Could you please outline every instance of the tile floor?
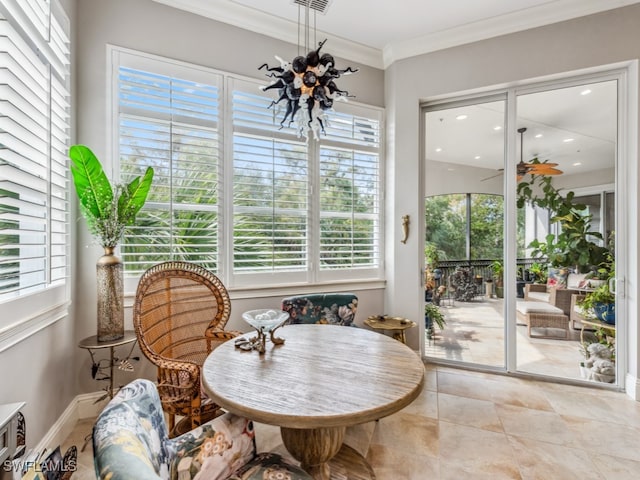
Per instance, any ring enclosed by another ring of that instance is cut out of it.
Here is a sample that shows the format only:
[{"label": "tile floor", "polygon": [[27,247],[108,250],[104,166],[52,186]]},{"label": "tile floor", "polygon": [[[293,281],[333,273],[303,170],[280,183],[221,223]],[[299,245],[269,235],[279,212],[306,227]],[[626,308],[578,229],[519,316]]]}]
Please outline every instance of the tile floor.
[{"label": "tile floor", "polygon": [[[403,410],[378,422],[357,427],[348,432],[346,442],[365,455],[373,466],[378,480],[468,479],[489,480],[515,479],[532,480],[640,480],[640,402],[635,402],[623,393],[534,381],[427,364],[425,388],[419,398]],[[275,426],[255,425],[259,451],[281,450],[279,431]],[[76,480],[94,479],[91,445],[79,457],[79,469],[72,477]],[[84,437],[91,428],[92,420],[82,420],[62,447],[75,444],[80,448]]]},{"label": "tile floor", "polygon": [[[425,340],[425,355],[432,358],[450,360],[502,368],[505,364],[504,355],[504,339],[503,300],[495,298],[487,299],[471,302],[443,302],[441,309],[445,316],[447,322],[443,332],[436,328],[435,338]],[[580,352],[580,331],[570,329],[568,339],[554,338],[531,338],[528,334],[526,325],[518,325],[516,337],[517,349],[517,369],[524,372],[577,380],[581,379],[579,364],[584,359]],[[534,329],[534,335],[545,334],[553,336],[564,334],[562,330],[553,329]],[[592,334],[585,331],[585,338]]]}]

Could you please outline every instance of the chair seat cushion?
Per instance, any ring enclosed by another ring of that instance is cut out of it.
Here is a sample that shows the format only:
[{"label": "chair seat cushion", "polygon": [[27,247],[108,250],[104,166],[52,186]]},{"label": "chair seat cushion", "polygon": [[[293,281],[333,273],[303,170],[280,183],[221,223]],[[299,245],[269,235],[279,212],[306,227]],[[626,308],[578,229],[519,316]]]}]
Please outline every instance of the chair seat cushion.
[{"label": "chair seat cushion", "polygon": [[230,476],[228,480],[310,480],[313,478],[300,468],[284,461],[279,454],[271,453],[262,453],[257,455],[255,459],[244,466]]},{"label": "chair seat cushion", "polygon": [[534,300],[540,302],[549,302],[550,296],[550,294],[546,292],[530,291],[527,296],[529,300]]},{"label": "chair seat cushion", "polygon": [[547,303],[535,301],[521,301],[516,303],[516,310],[520,313],[524,315],[533,313],[537,313],[550,314],[550,313],[563,314],[563,311],[561,309]]},{"label": "chair seat cushion", "polygon": [[226,414],[200,426],[174,440],[173,447],[175,451],[170,470],[172,480],[189,480],[193,479],[220,480],[226,479],[234,472],[254,458],[255,454],[255,442],[253,424],[250,420],[226,412]]}]

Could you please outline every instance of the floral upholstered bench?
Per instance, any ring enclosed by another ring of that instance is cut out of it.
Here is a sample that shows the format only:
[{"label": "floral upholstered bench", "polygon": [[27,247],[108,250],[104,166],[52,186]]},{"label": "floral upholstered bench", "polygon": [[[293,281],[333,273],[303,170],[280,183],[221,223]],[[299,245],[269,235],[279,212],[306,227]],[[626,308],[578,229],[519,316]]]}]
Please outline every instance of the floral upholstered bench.
[{"label": "floral upholstered bench", "polygon": [[561,338],[561,337],[542,334],[532,335],[532,329],[536,328],[557,329],[564,331],[564,339],[568,339],[569,324],[569,320],[568,316],[564,314],[563,310],[548,303],[535,301],[517,301],[516,306],[517,316],[521,323],[527,325],[529,337],[548,338]]}]

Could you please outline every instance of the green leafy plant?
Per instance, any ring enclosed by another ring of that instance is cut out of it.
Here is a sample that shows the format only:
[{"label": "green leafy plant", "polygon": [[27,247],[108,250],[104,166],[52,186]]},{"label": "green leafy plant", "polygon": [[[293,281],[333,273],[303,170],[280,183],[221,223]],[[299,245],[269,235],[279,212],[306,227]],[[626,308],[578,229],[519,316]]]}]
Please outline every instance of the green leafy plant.
[{"label": "green leafy plant", "polygon": [[550,221],[559,223],[560,233],[547,235],[543,240],[535,239],[528,246],[533,249],[532,253],[533,257],[545,257],[552,267],[562,267],[575,266],[580,271],[584,271],[603,262],[608,249],[600,245],[603,236],[598,232],[591,230],[591,215],[585,214],[586,205],[574,203],[574,192],[570,191],[563,195],[553,186],[551,177],[547,176],[533,175],[530,182],[523,181],[518,184],[517,190],[518,198],[517,202],[518,208],[522,208],[526,203],[549,210],[551,216]]},{"label": "green leafy plant", "polygon": [[596,306],[600,304],[607,304],[615,302],[615,296],[610,290],[608,282],[605,282],[593,291],[587,293],[584,298],[584,299],[577,303],[584,311],[588,311],[592,309]]},{"label": "green leafy plant", "polygon": [[89,230],[104,248],[114,248],[121,239],[126,227],[134,224],[136,216],[146,201],[152,183],[154,171],[152,167],[148,167],[143,176],[136,177],[127,185],[117,184],[113,186],[106,175],[100,162],[90,148],[84,145],[72,145],[68,154],[71,160],[71,171],[75,187],[80,203],[80,210],[87,221]]},{"label": "green leafy plant", "polygon": [[504,268],[503,262],[499,260],[496,260],[491,263],[490,267],[493,273],[494,279],[497,286],[503,286]]},{"label": "green leafy plant", "polygon": [[545,265],[541,263],[535,262],[529,267],[529,272],[533,275],[535,283],[546,283],[548,271]]},{"label": "green leafy plant", "polygon": [[444,329],[446,322],[444,315],[440,309],[440,307],[432,303],[426,303],[424,311],[425,311],[425,317],[428,317],[432,323],[438,326],[441,330]]}]

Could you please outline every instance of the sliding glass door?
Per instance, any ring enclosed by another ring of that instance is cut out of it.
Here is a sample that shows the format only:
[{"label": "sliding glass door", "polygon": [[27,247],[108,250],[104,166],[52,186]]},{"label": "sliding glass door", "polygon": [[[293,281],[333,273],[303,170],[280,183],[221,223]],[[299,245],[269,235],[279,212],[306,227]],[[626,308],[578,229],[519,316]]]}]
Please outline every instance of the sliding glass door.
[{"label": "sliding glass door", "polygon": [[[428,357],[498,368],[505,365],[505,329],[502,292],[502,271],[504,244],[504,200],[503,183],[504,157],[505,95],[439,107],[435,106],[425,111],[425,160],[426,164],[425,203],[425,279],[426,325],[425,352]],[[431,318],[439,310],[445,321],[440,325],[433,322]]]},{"label": "sliding glass door", "polygon": [[[423,105],[425,181],[425,356],[434,361],[458,363],[592,383],[620,383],[616,362],[624,318],[620,318],[620,300],[615,291],[622,267],[619,244],[625,234],[616,228],[617,160],[619,137],[619,76],[614,74],[569,82],[531,85],[486,97]],[[432,322],[430,315],[440,312],[443,322]]]},{"label": "sliding glass door", "polygon": [[[525,372],[565,378],[615,383],[616,326],[615,313],[599,318],[589,299],[603,299],[615,307],[615,296],[610,292],[609,285],[615,274],[615,197],[618,114],[617,110],[618,84],[617,80],[573,84],[562,88],[546,88],[518,95],[516,99],[519,167],[533,170],[518,176],[516,195],[519,209],[527,220],[518,226],[519,238],[525,239],[518,250],[520,256],[536,263],[534,270],[540,267],[541,272],[536,278],[530,275],[531,268],[525,270],[523,298],[518,302],[517,369]],[[592,368],[596,354],[607,360],[601,367]]]}]

